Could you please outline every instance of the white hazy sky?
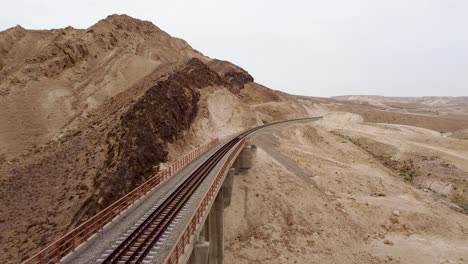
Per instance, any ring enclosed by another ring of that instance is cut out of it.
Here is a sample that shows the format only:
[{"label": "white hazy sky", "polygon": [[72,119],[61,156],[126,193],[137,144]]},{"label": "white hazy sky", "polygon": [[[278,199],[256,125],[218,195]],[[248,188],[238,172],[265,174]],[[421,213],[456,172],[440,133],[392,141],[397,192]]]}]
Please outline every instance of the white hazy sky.
[{"label": "white hazy sky", "polygon": [[185,39],[196,49],[211,57],[228,60],[243,67],[251,73],[257,81],[271,88],[282,90],[290,93],[317,96],[326,96],[352,94],[373,94],[398,96],[445,95],[468,95],[468,1],[464,0],[311,0],[307,1],[243,0],[232,1],[214,0],[180,1],[134,0],[130,1],[116,0],[93,1],[89,0],[72,1],[56,0],[44,1],[0,0],[0,31],[19,24],[26,28],[45,29],[72,26],[78,28],[86,28],[110,14],[119,13],[150,21],[173,36]]}]

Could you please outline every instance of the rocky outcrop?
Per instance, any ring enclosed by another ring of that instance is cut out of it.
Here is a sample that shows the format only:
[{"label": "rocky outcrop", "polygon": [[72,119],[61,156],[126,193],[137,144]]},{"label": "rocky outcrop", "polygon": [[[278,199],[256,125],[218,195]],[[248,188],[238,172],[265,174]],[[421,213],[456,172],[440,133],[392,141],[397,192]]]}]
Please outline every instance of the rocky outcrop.
[{"label": "rocky outcrop", "polygon": [[[45,47],[40,55],[25,61],[31,65],[26,71],[26,73],[31,73],[34,69],[43,76],[48,77],[56,76],[65,70],[75,65],[85,59],[89,54],[88,48],[86,44],[82,39],[77,40],[68,39],[64,39],[58,36],[53,42]],[[37,65],[37,67],[33,66]]]},{"label": "rocky outcrop", "polygon": [[106,206],[122,195],[129,191],[148,177],[156,173],[158,164],[167,160],[167,144],[176,140],[184,130],[188,129],[196,116],[198,109],[199,92],[197,90],[204,87],[216,85],[221,85],[225,82],[219,75],[198,59],[192,59],[184,65],[164,79],[157,82],[146,91],[122,116],[118,128],[119,132],[112,135],[119,135],[118,138],[107,139],[108,142],[116,142],[109,150],[109,154],[106,162],[110,168],[115,166],[115,173],[109,177],[97,179],[97,185],[101,193],[100,199],[102,206]]},{"label": "rocky outcrop", "polygon": [[208,62],[209,67],[215,71],[224,79],[226,86],[231,92],[235,94],[239,94],[240,90],[244,88],[244,85],[250,82],[254,82],[254,79],[248,72],[241,68],[229,62],[215,59]]}]

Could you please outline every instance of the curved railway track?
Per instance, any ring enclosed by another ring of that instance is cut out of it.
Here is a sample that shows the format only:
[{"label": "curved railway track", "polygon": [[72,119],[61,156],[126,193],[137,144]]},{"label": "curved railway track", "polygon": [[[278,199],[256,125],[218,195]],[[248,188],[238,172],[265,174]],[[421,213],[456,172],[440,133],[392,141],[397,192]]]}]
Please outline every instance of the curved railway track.
[{"label": "curved railway track", "polygon": [[101,262],[107,264],[114,263],[142,263],[145,257],[159,240],[193,194],[222,158],[244,138],[248,135],[255,131],[270,125],[287,122],[303,120],[309,118],[290,120],[268,124],[256,127],[243,132],[226,143],[205,161],[175,189],[144,221],[123,241]]}]

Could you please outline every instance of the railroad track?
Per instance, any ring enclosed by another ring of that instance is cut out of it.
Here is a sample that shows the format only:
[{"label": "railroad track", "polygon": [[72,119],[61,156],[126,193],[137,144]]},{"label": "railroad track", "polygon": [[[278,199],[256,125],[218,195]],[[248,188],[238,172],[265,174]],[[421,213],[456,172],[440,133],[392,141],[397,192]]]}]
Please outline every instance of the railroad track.
[{"label": "railroad track", "polygon": [[220,148],[204,162],[171,193],[145,220],[100,263],[110,264],[111,263],[142,263],[145,258],[151,250],[160,239],[193,194],[222,158],[245,137],[255,131],[270,125],[287,122],[297,121],[303,119],[296,119],[263,125],[248,130],[235,137],[226,143]]}]

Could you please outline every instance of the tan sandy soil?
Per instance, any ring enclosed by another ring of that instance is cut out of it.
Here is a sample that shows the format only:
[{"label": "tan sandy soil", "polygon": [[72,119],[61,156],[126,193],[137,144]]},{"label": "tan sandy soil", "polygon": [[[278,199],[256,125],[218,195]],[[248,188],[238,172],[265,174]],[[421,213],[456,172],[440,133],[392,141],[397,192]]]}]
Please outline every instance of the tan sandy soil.
[{"label": "tan sandy soil", "polygon": [[363,117],[364,121],[368,122],[379,123],[401,124],[404,125],[420,127],[442,132],[456,132],[468,128],[468,119],[466,118],[461,119],[450,116],[438,116],[422,114],[413,114],[394,112],[386,110],[377,109],[372,106],[360,105],[345,104],[332,107],[330,108],[337,111],[354,113]]},{"label": "tan sandy soil", "polygon": [[[468,97],[394,97],[372,96],[338,96],[333,98],[346,105],[342,110],[359,114],[363,116],[367,122],[382,122],[395,123],[425,127],[431,129],[448,131],[452,132],[467,127],[468,115]],[[388,112],[396,112],[404,115],[398,115],[373,111],[368,111],[377,106],[379,110],[384,110]],[[459,121],[461,124],[453,124]]]},{"label": "tan sandy soil", "polygon": [[[336,129],[345,134],[349,133],[344,127],[349,126],[350,133],[363,133],[390,140],[388,135],[402,134],[401,141],[409,145],[412,137],[440,137],[437,133],[417,128],[409,128],[404,132],[374,124],[360,123],[361,117],[349,114],[335,114],[315,124],[294,125],[259,133],[252,138],[252,143],[258,146],[253,168],[236,176],[234,182],[233,199],[225,214],[226,238],[226,263],[468,263],[468,217],[452,208],[450,202],[431,192],[420,190],[405,181],[363,148],[332,132]],[[438,154],[455,162],[461,157],[442,152]],[[455,144],[449,138],[441,138],[441,144],[428,144],[434,146]],[[463,146],[451,151],[464,156]],[[467,168],[461,166],[466,174]],[[364,127],[358,131],[358,126]]]},{"label": "tan sandy soil", "polygon": [[425,106],[435,106],[439,107],[444,106],[468,106],[468,96],[454,97],[435,96],[415,97],[393,97],[379,96],[357,95],[352,95],[348,96],[336,96],[331,98],[347,101],[365,102],[376,105],[387,105],[390,103],[394,103],[404,105],[407,109],[412,108],[406,106],[417,106],[417,108],[422,108]]},{"label": "tan sandy soil", "polygon": [[[348,139],[390,168],[405,180],[420,188],[427,189],[445,197],[450,201],[456,203],[463,210],[468,211],[468,150],[468,142],[462,139],[454,138],[426,129],[400,125],[386,124],[372,124],[359,122],[361,117],[351,114],[337,113],[326,117],[318,123],[336,132],[336,134]],[[349,122],[335,122],[330,120],[346,120],[347,116]]]}]

